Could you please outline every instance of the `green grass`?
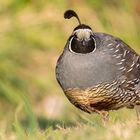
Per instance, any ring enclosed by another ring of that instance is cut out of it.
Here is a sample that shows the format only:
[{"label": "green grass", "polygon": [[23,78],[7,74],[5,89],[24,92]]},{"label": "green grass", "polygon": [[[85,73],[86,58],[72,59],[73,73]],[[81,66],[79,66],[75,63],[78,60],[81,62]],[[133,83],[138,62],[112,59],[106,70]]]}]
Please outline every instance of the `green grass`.
[{"label": "green grass", "polygon": [[122,39],[140,54],[140,19],[139,12],[140,14],[139,1],[137,0],[130,0],[129,2],[126,0],[85,0],[77,1],[51,0],[53,1],[45,0],[36,1],[30,0],[1,0],[0,3],[0,78],[0,140],[67,140],[76,139],[84,140],[97,139],[101,140],[105,139],[110,140],[133,140],[131,139],[139,140],[139,126],[136,121],[136,114],[134,110],[130,110],[124,109],[110,113],[110,118],[109,123],[105,126],[103,126],[101,119],[97,114],[89,115],[77,109],[69,103],[56,81],[55,76],[55,67],[58,57],[62,51],[67,40],[74,28],[78,23],[76,19],[66,20],[62,17],[65,10],[70,9],[76,10],[80,17],[82,22],[89,25],[96,31],[109,33]]}]

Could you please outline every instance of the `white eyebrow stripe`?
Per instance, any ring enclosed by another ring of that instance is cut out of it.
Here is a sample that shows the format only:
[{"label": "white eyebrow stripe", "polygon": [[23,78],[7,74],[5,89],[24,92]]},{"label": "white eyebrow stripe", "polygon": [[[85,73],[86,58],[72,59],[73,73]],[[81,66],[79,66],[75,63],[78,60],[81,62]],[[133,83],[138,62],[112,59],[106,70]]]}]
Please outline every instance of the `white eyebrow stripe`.
[{"label": "white eyebrow stripe", "polygon": [[84,31],[88,32],[92,32],[92,30],[90,29],[78,29],[73,32],[75,35],[76,32],[80,32],[84,30]]}]

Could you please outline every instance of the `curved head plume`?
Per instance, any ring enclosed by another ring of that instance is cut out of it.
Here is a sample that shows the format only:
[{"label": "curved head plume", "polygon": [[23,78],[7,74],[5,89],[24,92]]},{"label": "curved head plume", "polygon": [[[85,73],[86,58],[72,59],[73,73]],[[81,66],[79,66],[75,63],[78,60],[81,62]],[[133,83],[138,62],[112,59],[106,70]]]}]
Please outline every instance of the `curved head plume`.
[{"label": "curved head plume", "polygon": [[72,10],[67,10],[66,12],[65,10],[64,17],[65,19],[69,19],[73,17],[77,17],[76,18],[81,26],[81,22],[76,12]]}]

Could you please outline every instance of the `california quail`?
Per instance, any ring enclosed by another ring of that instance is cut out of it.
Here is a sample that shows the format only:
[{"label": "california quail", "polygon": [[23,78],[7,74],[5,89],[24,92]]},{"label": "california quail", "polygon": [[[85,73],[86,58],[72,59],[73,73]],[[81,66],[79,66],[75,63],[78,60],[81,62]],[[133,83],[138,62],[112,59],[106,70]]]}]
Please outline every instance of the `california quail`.
[{"label": "california quail", "polygon": [[140,119],[140,56],[124,42],[120,39],[111,35],[104,33],[95,32],[87,25],[81,23],[77,14],[72,10],[68,10],[64,13],[64,17],[70,19],[71,17],[75,17],[79,20],[79,25],[74,29],[72,34],[69,38],[66,44],[63,52],[59,58],[57,62],[56,69],[56,77],[58,82],[62,88],[69,101],[77,107],[86,112],[90,113],[95,112],[101,115],[104,121],[108,119],[108,114],[109,110],[116,110],[123,107],[132,108],[136,107],[138,119]]}]

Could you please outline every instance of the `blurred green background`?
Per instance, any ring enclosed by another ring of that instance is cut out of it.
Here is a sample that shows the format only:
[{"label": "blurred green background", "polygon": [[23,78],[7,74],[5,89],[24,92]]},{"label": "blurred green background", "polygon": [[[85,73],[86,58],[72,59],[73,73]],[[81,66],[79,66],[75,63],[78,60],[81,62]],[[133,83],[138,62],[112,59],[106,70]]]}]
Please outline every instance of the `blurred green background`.
[{"label": "blurred green background", "polygon": [[[49,139],[51,140],[56,138],[59,139],[90,139],[94,138],[119,139],[123,136],[123,139],[132,139],[134,134],[134,138],[138,139],[138,127],[134,126],[135,130],[131,128],[132,124],[129,120],[136,120],[135,111],[124,109],[114,113],[113,111],[111,114],[111,126],[107,130],[103,128],[99,115],[89,115],[73,107],[66,98],[56,81],[55,76],[55,67],[58,57],[61,53],[68,38],[78,23],[76,19],[66,20],[63,17],[64,10],[73,9],[78,13],[82,22],[91,26],[94,31],[99,32],[105,32],[113,35],[119,37],[132,47],[136,52],[140,54],[140,0],[92,0],[42,0],[1,0],[0,3],[0,140],[9,139],[9,140],[20,139]],[[117,127],[120,131],[126,128],[129,128],[124,136],[120,132],[116,132]],[[27,135],[33,133],[35,137],[29,135]],[[111,132],[115,132],[112,137]],[[126,125],[122,125],[125,121]],[[78,134],[80,130],[82,134]],[[132,132],[131,135],[126,134]]]}]

